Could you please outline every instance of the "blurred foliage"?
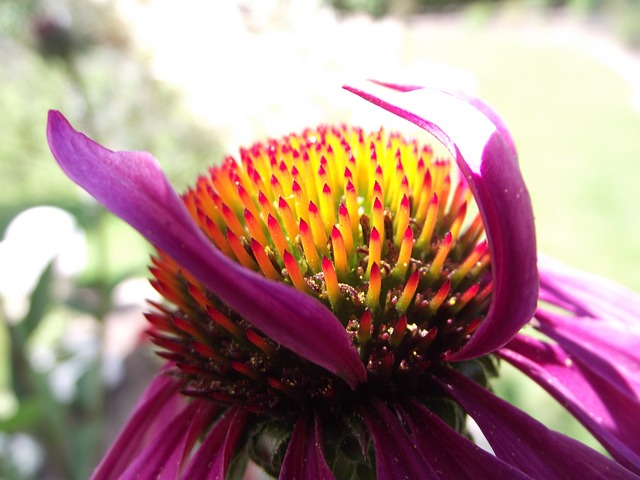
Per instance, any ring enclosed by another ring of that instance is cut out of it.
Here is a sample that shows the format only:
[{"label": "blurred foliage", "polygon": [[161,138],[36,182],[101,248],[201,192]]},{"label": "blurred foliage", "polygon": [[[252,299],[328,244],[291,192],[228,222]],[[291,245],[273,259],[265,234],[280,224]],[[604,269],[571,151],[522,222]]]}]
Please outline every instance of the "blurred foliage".
[{"label": "blurred foliage", "polygon": [[634,0],[480,0],[331,0],[324,1],[339,12],[345,13],[362,12],[377,17],[381,17],[391,14],[406,16],[430,12],[445,12],[458,11],[467,7],[488,9],[506,6],[514,7],[519,5],[525,8],[535,7],[552,10],[562,8],[584,16],[603,24],[622,40],[632,47],[640,47],[640,1]]},{"label": "blurred foliage", "polygon": [[474,3],[474,0],[326,0],[330,5],[338,11],[343,12],[364,12],[375,17],[381,17],[390,13],[399,13],[406,14],[431,11],[442,11],[456,9]]},{"label": "blurred foliage", "polygon": [[[0,123],[0,174],[5,181],[0,193],[0,206],[7,217],[17,213],[10,207],[49,202],[76,201],[77,193],[52,161],[42,136],[46,122],[46,113],[49,108],[61,109],[75,125],[104,144],[151,151],[169,164],[168,176],[182,188],[197,172],[220,156],[218,143],[211,133],[196,125],[182,106],[178,94],[154,80],[140,56],[128,50],[123,25],[110,25],[117,20],[104,15],[86,9],[95,3],[76,0],[56,3],[58,7],[66,3],[65,14],[49,14],[45,8],[39,9],[35,6],[29,11],[22,7],[23,1],[2,0],[2,17],[6,28],[1,46],[3,53],[2,76],[0,83],[0,110],[12,113]],[[6,218],[0,218],[0,230],[8,223]],[[21,13],[7,13],[9,6]],[[102,27],[93,29],[98,22]]]},{"label": "blurred foliage", "polygon": [[389,12],[389,4],[388,0],[331,0],[330,3],[332,7],[341,12],[364,12],[377,17],[383,16]]},{"label": "blurred foliage", "polygon": [[[49,264],[27,301],[29,308],[23,318],[7,318],[4,299],[0,297],[0,347],[0,387],[0,479],[42,478],[65,479],[87,479],[105,447],[105,390],[100,345],[101,326],[105,316],[113,309],[113,292],[123,279],[144,273],[149,247],[127,227],[115,221],[66,178],[52,159],[44,137],[47,110],[52,107],[63,111],[75,126],[105,144],[152,152],[165,161],[167,174],[181,189],[221,155],[215,135],[199,126],[182,105],[179,93],[156,81],[138,52],[131,51],[125,28],[116,17],[109,2],[25,0],[0,0],[0,53],[3,59],[0,78],[0,111],[5,112],[0,127],[0,177],[4,182],[0,194],[0,234],[17,214],[31,206],[42,204],[57,205],[72,213],[88,237],[90,259],[85,271],[72,278],[62,278]],[[86,318],[96,345],[70,345],[68,331],[74,318]],[[71,374],[75,384],[64,394],[56,378]]]},{"label": "blurred foliage", "polygon": [[628,44],[636,48],[640,47],[640,2],[637,0],[615,0],[610,2],[606,2],[606,10],[605,7],[605,2],[602,2],[602,9],[608,16],[613,29],[616,34]]}]

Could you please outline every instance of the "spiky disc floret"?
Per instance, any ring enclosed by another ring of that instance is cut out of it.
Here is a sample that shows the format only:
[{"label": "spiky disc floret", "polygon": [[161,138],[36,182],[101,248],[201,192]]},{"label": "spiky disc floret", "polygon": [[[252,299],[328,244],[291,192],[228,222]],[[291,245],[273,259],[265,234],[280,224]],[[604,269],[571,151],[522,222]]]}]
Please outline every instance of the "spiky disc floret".
[{"label": "spiky disc floret", "polygon": [[[408,393],[420,388],[418,380],[431,363],[462,347],[482,320],[490,303],[492,288],[489,253],[480,216],[466,217],[476,206],[465,180],[452,171],[452,159],[434,156],[432,149],[396,134],[379,131],[368,134],[357,128],[323,126],[240,150],[240,162],[230,157],[203,177],[182,197],[188,210],[214,244],[229,257],[275,281],[282,281],[319,299],[333,311],[349,333],[367,369],[370,387],[384,396],[400,389]],[[155,288],[176,308],[158,306],[147,316],[153,326],[151,334],[162,355],[174,361],[187,381],[188,393],[226,402],[241,402],[250,409],[276,416],[291,414],[312,402],[341,407],[351,393],[343,381],[272,342],[220,301],[166,255],[159,251],[150,267]]]}]

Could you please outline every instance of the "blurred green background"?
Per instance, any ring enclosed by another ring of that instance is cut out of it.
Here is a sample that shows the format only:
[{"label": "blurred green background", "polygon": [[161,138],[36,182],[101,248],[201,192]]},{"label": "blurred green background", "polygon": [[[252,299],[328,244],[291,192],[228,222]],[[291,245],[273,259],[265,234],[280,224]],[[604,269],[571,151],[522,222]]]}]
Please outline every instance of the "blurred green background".
[{"label": "blurred green background", "polygon": [[[210,2],[165,2],[150,0],[0,0],[0,235],[0,410],[0,478],[86,479],[121,424],[156,365],[142,339],[144,298],[154,294],[143,286],[149,249],[135,233],[98,207],[60,172],[47,149],[44,130],[48,108],[62,109],[75,126],[111,148],[152,151],[177,187],[184,188],[203,170],[254,139],[286,133],[316,122],[372,120],[360,101],[339,89],[344,81],[365,78],[413,82],[448,82],[474,90],[500,112],[514,135],[535,208],[540,251],[570,264],[608,277],[640,292],[640,127],[640,2],[615,0],[465,2],[417,0],[250,1]],[[544,422],[597,447],[596,443],[539,389],[504,366],[505,375],[496,385],[497,391]],[[41,205],[58,207],[69,213],[39,209],[10,224],[20,212]]]}]

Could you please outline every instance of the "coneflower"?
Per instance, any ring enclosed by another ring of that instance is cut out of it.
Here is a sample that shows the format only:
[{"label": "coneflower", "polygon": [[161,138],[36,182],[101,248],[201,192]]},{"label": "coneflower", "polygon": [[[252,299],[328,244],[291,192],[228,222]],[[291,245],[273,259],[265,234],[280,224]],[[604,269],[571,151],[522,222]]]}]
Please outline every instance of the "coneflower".
[{"label": "coneflower", "polygon": [[[435,156],[433,147],[382,129],[370,133],[354,126],[321,126],[252,145],[207,172],[181,197],[176,194],[150,153],[109,151],[74,130],[59,112],[49,113],[48,138],[53,154],[67,175],[156,246],[151,265],[152,285],[168,302],[151,307],[149,335],[167,362],[135,410],[127,426],[94,473],[95,479],[128,478],[241,478],[249,460],[280,479],[637,478],[640,471],[640,408],[638,298],[621,288],[542,261],[539,283],[532,209],[509,132],[494,112],[478,99],[416,86],[371,85],[347,89],[427,130],[443,144],[449,155]],[[490,392],[490,379],[499,373],[499,358],[508,361],[542,385],[594,434],[615,460],[548,428]],[[467,414],[475,419],[493,449],[493,455],[471,442],[465,427]],[[519,332],[527,323],[550,340]]]}]

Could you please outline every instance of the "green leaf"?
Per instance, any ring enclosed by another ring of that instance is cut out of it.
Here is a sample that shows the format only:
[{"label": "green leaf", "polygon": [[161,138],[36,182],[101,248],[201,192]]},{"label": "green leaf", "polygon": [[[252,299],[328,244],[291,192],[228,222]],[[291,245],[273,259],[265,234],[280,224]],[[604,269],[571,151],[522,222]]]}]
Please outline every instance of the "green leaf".
[{"label": "green leaf", "polygon": [[30,298],[30,306],[26,315],[21,323],[22,335],[22,340],[26,341],[31,334],[36,328],[45,314],[51,304],[52,299],[51,294],[54,277],[53,272],[53,262],[50,262],[45,269],[40,277],[36,286]]},{"label": "green leaf", "polygon": [[9,418],[0,421],[0,431],[10,433],[22,431],[31,431],[35,425],[39,424],[45,411],[44,406],[42,401],[36,398],[31,398],[20,403],[17,410],[14,415]]},{"label": "green leaf", "polygon": [[232,460],[227,473],[226,480],[241,480],[245,478],[245,474],[247,467],[249,459],[249,455],[246,449],[242,449],[241,451],[236,453],[236,454]]}]

